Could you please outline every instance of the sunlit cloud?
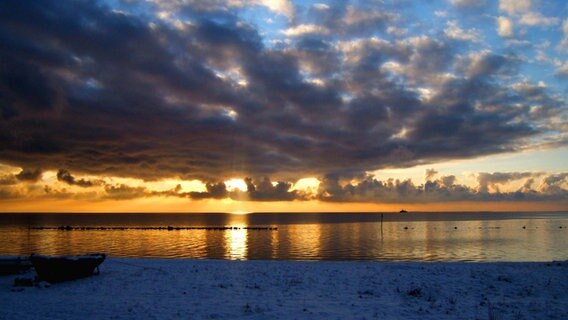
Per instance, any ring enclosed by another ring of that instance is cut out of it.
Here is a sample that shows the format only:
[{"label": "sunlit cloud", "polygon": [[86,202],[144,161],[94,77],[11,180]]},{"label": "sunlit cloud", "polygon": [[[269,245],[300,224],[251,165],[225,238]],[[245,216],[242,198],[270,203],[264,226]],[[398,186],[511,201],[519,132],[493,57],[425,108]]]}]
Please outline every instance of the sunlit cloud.
[{"label": "sunlit cloud", "polygon": [[505,37],[509,37],[513,36],[513,22],[509,18],[502,16],[501,16],[497,18],[497,31],[500,36]]},{"label": "sunlit cloud", "polygon": [[329,30],[323,27],[317,25],[313,25],[301,24],[288,29],[281,31],[284,35],[293,37],[298,36],[313,34],[318,34],[322,35],[329,34]]},{"label": "sunlit cloud", "polygon": [[546,17],[541,14],[537,12],[530,12],[528,13],[523,15],[519,21],[520,23],[524,25],[535,26],[549,26],[556,25],[558,24],[560,20],[558,18],[554,17]]},{"label": "sunlit cloud", "polygon": [[499,0],[499,9],[510,14],[515,14],[522,13],[526,12],[530,10],[532,6],[532,0]]},{"label": "sunlit cloud", "polygon": [[475,30],[465,30],[461,28],[456,21],[447,21],[447,28],[444,33],[450,38],[458,40],[477,42],[481,41],[480,34]]}]

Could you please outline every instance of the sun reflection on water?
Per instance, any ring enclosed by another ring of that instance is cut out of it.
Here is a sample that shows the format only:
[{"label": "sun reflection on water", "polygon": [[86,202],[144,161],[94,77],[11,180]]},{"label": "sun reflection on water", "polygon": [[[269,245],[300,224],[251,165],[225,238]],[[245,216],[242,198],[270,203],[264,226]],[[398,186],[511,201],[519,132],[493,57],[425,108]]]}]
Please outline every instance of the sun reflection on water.
[{"label": "sun reflection on water", "polygon": [[231,260],[242,260],[247,259],[248,253],[248,243],[247,241],[248,231],[245,227],[247,225],[238,225],[233,228],[225,231],[225,238],[227,245],[226,250],[227,248],[226,257]]}]

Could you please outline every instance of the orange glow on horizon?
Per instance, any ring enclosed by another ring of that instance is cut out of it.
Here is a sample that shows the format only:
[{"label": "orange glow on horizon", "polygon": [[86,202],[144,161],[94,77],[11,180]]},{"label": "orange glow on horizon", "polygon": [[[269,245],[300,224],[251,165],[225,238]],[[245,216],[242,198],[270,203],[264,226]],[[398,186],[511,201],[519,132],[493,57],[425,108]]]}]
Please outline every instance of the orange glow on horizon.
[{"label": "orange glow on horizon", "polygon": [[36,200],[32,201],[18,200],[7,200],[2,202],[1,212],[43,212],[47,213],[66,212],[145,212],[166,213],[177,212],[181,213],[202,212],[225,212],[239,215],[256,212],[397,212],[402,208],[413,212],[426,211],[446,212],[455,211],[565,211],[568,206],[566,202],[555,202],[551,203],[529,202],[518,203],[508,202],[464,202],[420,204],[391,203],[387,204],[363,203],[342,203],[315,201],[264,202],[246,201],[239,201],[227,199],[219,200],[191,200],[184,198],[151,197],[142,199],[126,200],[87,201],[83,200]]}]

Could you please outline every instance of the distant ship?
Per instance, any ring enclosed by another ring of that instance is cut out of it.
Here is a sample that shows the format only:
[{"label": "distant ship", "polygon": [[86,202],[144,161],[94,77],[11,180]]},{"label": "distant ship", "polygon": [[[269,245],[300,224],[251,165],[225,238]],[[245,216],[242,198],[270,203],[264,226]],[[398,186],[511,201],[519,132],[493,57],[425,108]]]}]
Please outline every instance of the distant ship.
[{"label": "distant ship", "polygon": [[403,209],[398,212],[400,213],[407,213],[409,212],[404,209]]}]

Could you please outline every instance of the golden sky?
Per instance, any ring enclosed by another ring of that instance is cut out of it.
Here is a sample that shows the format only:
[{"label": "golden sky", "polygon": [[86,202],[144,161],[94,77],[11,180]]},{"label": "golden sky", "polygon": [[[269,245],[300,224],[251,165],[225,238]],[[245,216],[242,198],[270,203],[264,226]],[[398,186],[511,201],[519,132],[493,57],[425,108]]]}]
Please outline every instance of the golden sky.
[{"label": "golden sky", "polygon": [[[412,177],[419,168],[403,170],[388,170],[381,174],[388,177],[383,181],[368,177],[360,181],[349,181],[336,184],[314,178],[301,179],[292,184],[280,184],[285,187],[278,191],[278,183],[272,181],[266,187],[266,180],[259,182],[234,178],[219,184],[223,187],[216,190],[197,180],[186,181],[178,179],[171,179],[152,181],[130,178],[87,176],[74,176],[66,172],[44,171],[35,180],[23,179],[23,169],[4,165],[0,176],[4,183],[0,211],[5,212],[347,212],[351,211],[368,212],[396,212],[402,208],[413,211],[547,211],[565,210],[567,202],[562,192],[566,186],[561,178],[558,189],[546,181],[558,175],[536,174],[510,174],[505,176],[494,174],[463,174],[464,182],[442,176],[433,169],[425,170],[421,184],[415,183]],[[476,181],[476,185],[467,186],[469,180]],[[402,180],[390,178],[394,174],[400,176]],[[531,188],[526,189],[527,181],[531,181]],[[519,198],[530,194],[532,198]],[[371,186],[361,187],[372,182]]]}]

